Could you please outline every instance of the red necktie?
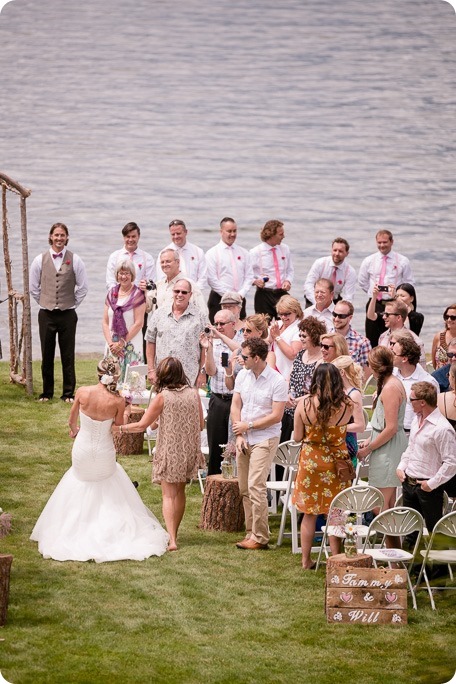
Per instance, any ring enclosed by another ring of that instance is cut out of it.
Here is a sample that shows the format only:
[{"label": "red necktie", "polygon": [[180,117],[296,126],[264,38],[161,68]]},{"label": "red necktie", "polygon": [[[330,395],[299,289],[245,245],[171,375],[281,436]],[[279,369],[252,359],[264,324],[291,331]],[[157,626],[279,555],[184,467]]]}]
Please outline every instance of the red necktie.
[{"label": "red necktie", "polygon": [[282,282],[280,272],[278,259],[276,251],[276,247],[273,247],[271,251],[272,251],[274,267],[276,280],[276,288],[280,290],[282,286]]}]

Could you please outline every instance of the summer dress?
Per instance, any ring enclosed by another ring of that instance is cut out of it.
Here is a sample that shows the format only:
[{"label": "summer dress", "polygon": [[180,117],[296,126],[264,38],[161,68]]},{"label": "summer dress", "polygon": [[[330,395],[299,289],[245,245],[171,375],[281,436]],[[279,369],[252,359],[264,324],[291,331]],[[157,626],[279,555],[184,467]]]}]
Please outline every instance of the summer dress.
[{"label": "summer dress", "polygon": [[[369,459],[369,485],[382,488],[389,487],[398,487],[402,484],[396,474],[396,470],[399,464],[402,455],[408,445],[407,438],[403,429],[406,401],[404,398],[400,405],[398,415],[398,428],[396,434],[385,444],[371,452]],[[372,433],[372,442],[385,427],[384,407],[380,396],[378,400],[371,419]]]}]

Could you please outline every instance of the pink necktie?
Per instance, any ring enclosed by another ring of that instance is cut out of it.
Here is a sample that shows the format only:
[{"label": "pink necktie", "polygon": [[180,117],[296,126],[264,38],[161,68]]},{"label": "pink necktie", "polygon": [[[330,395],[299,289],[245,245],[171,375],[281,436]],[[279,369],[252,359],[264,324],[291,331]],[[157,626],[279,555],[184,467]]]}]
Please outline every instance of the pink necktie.
[{"label": "pink necktie", "polygon": [[276,288],[280,290],[282,286],[282,282],[280,272],[278,259],[276,251],[276,247],[273,247],[271,251],[272,251],[274,267],[275,271],[276,283]]},{"label": "pink necktie", "polygon": [[[382,260],[382,264],[380,273],[379,278],[379,285],[384,285],[385,275],[386,275],[387,261],[387,255],[383,255]],[[377,296],[378,301],[382,300],[382,295],[380,292]]]},{"label": "pink necktie", "polygon": [[228,247],[229,252],[231,260],[233,275],[233,287],[236,292],[238,291],[239,283],[238,273],[235,259],[234,255],[234,251],[232,247]]},{"label": "pink necktie", "polygon": [[331,280],[334,286],[336,283],[337,268],[335,265],[333,268],[333,272],[331,278]]}]

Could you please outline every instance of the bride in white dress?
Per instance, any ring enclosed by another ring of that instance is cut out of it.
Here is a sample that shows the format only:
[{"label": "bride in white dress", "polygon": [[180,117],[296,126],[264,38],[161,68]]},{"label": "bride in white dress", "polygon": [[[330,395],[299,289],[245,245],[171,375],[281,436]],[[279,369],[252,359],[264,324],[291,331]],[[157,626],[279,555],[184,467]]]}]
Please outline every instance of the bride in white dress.
[{"label": "bride in white dress", "polygon": [[[153,555],[160,556],[166,552],[169,536],[149,509],[145,506],[131,481],[121,465],[117,463],[111,430],[111,425],[122,425],[125,403],[115,390],[119,372],[119,365],[110,359],[103,359],[98,366],[100,381],[96,386],[81,387],[77,390],[69,418],[70,436],[75,439],[72,454],[72,466],[65,474],[49,499],[32,532],[31,539],[38,542],[38,548],[43,557],[61,561],[84,561],[93,560],[97,562],[113,561],[126,559],[143,560]],[[76,424],[80,415],[80,429]]]}]

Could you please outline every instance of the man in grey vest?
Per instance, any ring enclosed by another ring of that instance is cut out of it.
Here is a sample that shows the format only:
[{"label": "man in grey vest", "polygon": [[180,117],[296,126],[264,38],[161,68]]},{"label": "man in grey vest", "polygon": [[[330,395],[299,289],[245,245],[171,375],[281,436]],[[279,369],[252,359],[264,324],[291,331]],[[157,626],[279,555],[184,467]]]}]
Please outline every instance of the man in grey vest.
[{"label": "man in grey vest", "polygon": [[42,357],[42,368],[43,390],[38,400],[45,402],[53,398],[54,390],[54,363],[56,340],[58,338],[62,366],[63,384],[61,399],[67,403],[73,403],[76,382],[75,369],[75,342],[77,319],[76,309],[87,294],[88,286],[85,265],[79,257],[66,248],[69,240],[69,231],[63,223],[56,223],[50,228],[49,239],[50,249],[34,258],[30,271],[30,292],[40,307],[38,318]]}]

